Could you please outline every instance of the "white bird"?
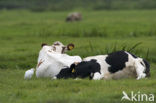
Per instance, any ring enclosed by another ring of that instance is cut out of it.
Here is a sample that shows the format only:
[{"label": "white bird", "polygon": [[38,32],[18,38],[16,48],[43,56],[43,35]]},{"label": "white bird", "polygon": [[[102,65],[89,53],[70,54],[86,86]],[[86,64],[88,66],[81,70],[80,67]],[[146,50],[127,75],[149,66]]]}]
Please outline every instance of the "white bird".
[{"label": "white bird", "polygon": [[124,99],[130,100],[130,99],[125,91],[121,92],[123,93],[123,97],[122,97],[121,101]]},{"label": "white bird", "polygon": [[34,70],[36,69],[32,68],[30,69],[25,72],[24,79],[31,79],[34,73]]}]

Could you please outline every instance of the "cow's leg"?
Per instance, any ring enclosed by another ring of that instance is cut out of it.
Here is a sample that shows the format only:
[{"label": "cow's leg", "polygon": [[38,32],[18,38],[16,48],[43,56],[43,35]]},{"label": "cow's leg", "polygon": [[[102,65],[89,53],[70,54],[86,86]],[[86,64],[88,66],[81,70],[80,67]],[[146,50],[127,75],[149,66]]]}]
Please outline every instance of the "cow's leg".
[{"label": "cow's leg", "polygon": [[137,76],[137,80],[142,79],[140,78],[145,78],[146,76],[145,72],[144,74],[145,68],[142,64],[141,65],[142,60],[143,59],[140,58],[136,59],[135,64],[135,65]]},{"label": "cow's leg", "polygon": [[58,78],[55,76],[50,79],[55,80]]},{"label": "cow's leg", "polygon": [[100,73],[99,72],[95,72],[92,79],[94,80],[98,80],[102,79],[102,77]]}]

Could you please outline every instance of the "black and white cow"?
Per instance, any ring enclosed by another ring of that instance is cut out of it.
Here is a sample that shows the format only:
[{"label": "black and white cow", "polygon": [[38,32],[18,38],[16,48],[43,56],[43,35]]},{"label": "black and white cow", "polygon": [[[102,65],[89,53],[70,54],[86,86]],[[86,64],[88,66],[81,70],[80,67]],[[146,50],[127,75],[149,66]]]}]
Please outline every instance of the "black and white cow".
[{"label": "black and white cow", "polygon": [[76,65],[74,64],[72,64],[70,68],[66,68],[61,70],[60,73],[55,77],[60,78],[64,78],[75,77],[73,78],[79,77],[83,78],[89,76],[91,76],[94,80],[105,79],[117,79],[131,77],[136,77],[137,79],[137,80],[142,78],[149,77],[150,75],[150,66],[148,62],[144,59],[138,57],[128,52],[124,51],[116,51],[118,52],[114,52],[107,55],[101,55],[88,57],[84,58],[82,62]]},{"label": "black and white cow", "polygon": [[99,74],[101,74],[100,69],[100,65],[101,64],[97,63],[97,61],[93,59],[89,61],[83,61],[79,63],[74,63],[69,67],[62,69],[58,75],[56,77],[60,79],[61,78],[65,78],[63,79],[70,78],[78,78],[76,77],[81,78],[85,78],[89,76],[91,80],[92,79],[96,80],[99,79],[100,79],[101,75]]}]

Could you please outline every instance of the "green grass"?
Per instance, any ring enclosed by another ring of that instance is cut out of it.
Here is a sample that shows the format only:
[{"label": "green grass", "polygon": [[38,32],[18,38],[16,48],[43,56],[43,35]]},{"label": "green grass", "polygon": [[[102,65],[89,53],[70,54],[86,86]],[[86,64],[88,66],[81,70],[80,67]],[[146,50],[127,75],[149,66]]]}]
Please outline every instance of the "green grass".
[{"label": "green grass", "polygon": [[147,36],[151,36],[156,34],[156,23],[155,25],[156,19],[155,21],[156,13],[155,15],[156,10],[150,10],[152,11],[147,10],[141,11],[98,11],[82,11],[83,19],[81,22],[73,23],[67,23],[66,24],[65,19],[69,12],[47,12],[37,13],[26,11],[8,11],[2,10],[4,11],[0,11],[1,15],[0,16],[1,23],[0,24],[0,28],[1,34],[16,36],[37,36],[41,37],[58,36],[65,36],[82,37],[86,37],[90,36],[95,37],[95,36],[110,37],[130,37]]},{"label": "green grass", "polygon": [[155,37],[150,37],[130,38],[103,38],[95,37],[97,38],[90,37],[86,38],[80,37],[82,38],[64,37],[44,37],[46,38],[38,37],[12,37],[10,38],[0,38],[0,45],[1,49],[0,54],[1,61],[0,64],[0,68],[5,69],[11,68],[14,69],[26,69],[37,66],[36,65],[37,59],[39,51],[41,48],[41,43],[48,43],[50,46],[54,41],[58,40],[64,43],[64,44],[73,43],[75,44],[75,49],[71,50],[73,51],[68,52],[68,54],[73,55],[79,55],[82,57],[90,56],[95,55],[102,54],[106,54],[107,52],[111,53],[116,46],[117,51],[118,50],[122,50],[124,46],[125,47],[129,48],[133,47],[136,43],[141,42],[143,43],[140,45],[133,51],[131,52],[141,57],[147,58],[146,57],[146,53],[149,48],[149,55],[148,60],[152,61],[150,62],[155,62],[156,60],[155,54],[156,50],[155,45],[156,44]]},{"label": "green grass", "polygon": [[[74,80],[70,79],[66,80],[53,80],[46,78],[42,79],[38,79],[34,77],[32,80],[23,80],[23,75],[25,71],[20,69],[12,70],[7,69],[9,70],[0,70],[0,94],[0,102],[3,103],[68,103],[87,103],[104,103],[102,102],[110,103],[114,103],[120,102],[120,100],[122,96],[122,91],[126,91],[129,95],[132,90],[136,93],[139,91],[142,93],[147,93],[147,94],[151,93],[156,94],[155,88],[156,84],[155,77],[156,79],[156,74],[155,76],[156,70],[152,68],[152,77],[148,79],[144,79],[138,81],[134,79],[112,80],[103,80],[97,81],[85,79],[86,80]],[[153,64],[152,67],[156,69],[156,65]]]},{"label": "green grass", "polygon": [[[156,28],[155,30],[156,24],[155,18],[156,18],[155,10],[147,11],[149,10],[137,11],[138,10],[132,11],[83,11],[83,19],[81,22],[67,23],[64,21],[66,16],[69,12],[43,12],[39,13],[26,11],[0,11],[0,56],[0,103],[63,103],[67,102],[72,103],[119,103],[122,96],[122,92],[123,90],[129,93],[132,91],[144,93],[151,93],[156,94],[155,90],[156,84],[156,55],[155,57],[156,49]],[[60,41],[66,44],[71,43],[75,43],[75,48],[67,54],[71,55],[80,55],[83,59],[83,57],[101,54],[109,53],[113,51],[125,49],[128,50],[138,43],[142,43],[130,52],[133,53],[140,57],[147,58],[151,64],[151,78],[137,81],[133,78],[129,79],[117,80],[111,80],[107,81],[103,80],[97,81],[91,81],[87,79],[81,80],[56,80],[52,81],[51,79],[47,78],[42,79],[38,79],[34,76],[32,80],[24,80],[23,78],[25,70],[29,69],[36,66],[37,59],[41,43],[47,43],[50,45],[55,41]],[[148,59],[147,57],[147,53],[148,49],[149,51]]]}]

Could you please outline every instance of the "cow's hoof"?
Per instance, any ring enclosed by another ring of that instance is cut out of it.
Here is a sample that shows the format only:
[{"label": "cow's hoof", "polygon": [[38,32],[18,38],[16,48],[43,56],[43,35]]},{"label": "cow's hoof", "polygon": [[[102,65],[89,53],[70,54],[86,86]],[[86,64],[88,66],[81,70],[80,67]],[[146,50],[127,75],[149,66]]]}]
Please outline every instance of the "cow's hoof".
[{"label": "cow's hoof", "polygon": [[76,78],[73,80],[82,80],[80,78]]},{"label": "cow's hoof", "polygon": [[137,77],[137,81],[138,80],[146,77],[146,74],[144,73],[140,75]]},{"label": "cow's hoof", "polygon": [[101,74],[99,73],[94,73],[93,80],[100,80],[101,78]]},{"label": "cow's hoof", "polygon": [[55,77],[52,77],[52,80],[56,80],[57,79],[56,75]]}]

